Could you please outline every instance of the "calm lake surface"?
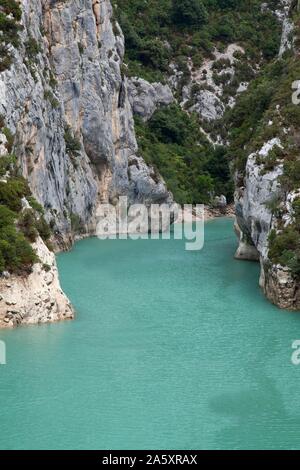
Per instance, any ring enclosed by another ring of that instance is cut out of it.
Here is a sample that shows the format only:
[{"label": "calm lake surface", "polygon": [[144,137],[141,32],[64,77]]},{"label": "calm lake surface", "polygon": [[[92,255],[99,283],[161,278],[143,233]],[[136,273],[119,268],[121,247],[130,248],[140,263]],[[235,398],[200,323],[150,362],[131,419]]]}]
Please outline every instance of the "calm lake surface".
[{"label": "calm lake surface", "polygon": [[259,266],[254,263],[234,261],[233,257],[236,246],[232,220],[222,219],[206,223],[206,242],[202,252],[189,252],[184,250],[184,241],[144,240],[136,241],[88,239],[77,243],[72,252],[58,255],[58,263],[63,287],[76,307],[76,321],[0,332],[0,338],[7,344],[7,366],[0,366],[0,449],[272,449],[300,449],[300,368],[291,364],[292,341],[300,338],[300,315],[282,312],[265,300],[258,286]]}]

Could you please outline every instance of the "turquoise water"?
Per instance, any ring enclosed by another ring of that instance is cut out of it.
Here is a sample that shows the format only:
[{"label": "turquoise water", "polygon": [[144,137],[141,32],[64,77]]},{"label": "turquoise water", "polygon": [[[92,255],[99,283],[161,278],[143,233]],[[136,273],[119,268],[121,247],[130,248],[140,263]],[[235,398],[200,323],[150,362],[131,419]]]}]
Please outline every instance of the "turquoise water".
[{"label": "turquoise water", "polygon": [[281,312],[265,300],[257,285],[259,270],[257,264],[234,261],[233,256],[236,246],[231,220],[223,219],[206,224],[206,246],[202,252],[186,252],[183,241],[102,241],[91,239],[78,242],[73,251],[58,256],[62,284],[77,309],[76,321],[0,332],[0,338],[7,343],[7,366],[0,366],[0,449],[203,449],[300,448],[300,368],[291,364],[292,341],[300,338],[300,315]]}]

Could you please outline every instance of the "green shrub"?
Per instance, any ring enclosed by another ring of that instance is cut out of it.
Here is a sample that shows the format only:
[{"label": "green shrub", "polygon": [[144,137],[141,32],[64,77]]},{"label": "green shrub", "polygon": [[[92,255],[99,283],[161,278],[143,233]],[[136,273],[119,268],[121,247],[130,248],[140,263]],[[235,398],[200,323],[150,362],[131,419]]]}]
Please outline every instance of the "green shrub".
[{"label": "green shrub", "polygon": [[32,196],[27,196],[28,203],[29,203],[32,208],[33,209],[37,212],[41,214],[42,216],[44,213],[44,209],[42,205],[38,203],[34,197]]},{"label": "green shrub", "polygon": [[[20,274],[29,272],[32,266],[38,259],[31,245],[39,235],[47,242],[51,235],[51,231],[42,214],[43,210],[42,208],[31,195],[28,185],[25,179],[21,177],[12,177],[6,182],[0,182],[0,272],[7,270],[14,273]],[[32,209],[22,209],[22,197],[26,197],[28,201],[32,204]]]},{"label": "green shrub", "polygon": [[13,155],[8,155],[0,157],[0,177],[4,176],[8,171],[12,171],[16,162],[16,157]]},{"label": "green shrub", "polygon": [[6,147],[8,152],[11,153],[11,152],[13,148],[14,140],[14,136],[10,130],[6,127],[5,127],[1,129],[1,132],[6,136],[7,142]]},{"label": "green shrub", "polygon": [[45,272],[49,272],[51,270],[51,266],[48,264],[44,263],[43,266],[43,268]]},{"label": "green shrub", "polygon": [[48,101],[54,109],[58,108],[59,106],[59,102],[57,98],[55,96],[51,90],[46,90],[44,93],[44,99]]},{"label": "green shrub", "polygon": [[272,231],[269,238],[269,257],[271,261],[275,264],[279,264],[285,266],[289,268],[294,276],[298,278],[300,277],[300,234],[294,225],[292,225],[287,227],[279,233]]},{"label": "green shrub", "polygon": [[79,156],[81,151],[81,144],[79,140],[72,133],[72,131],[70,127],[66,126],[65,131],[64,137],[66,146],[66,150],[69,155],[75,157]]},{"label": "green shrub", "polygon": [[228,163],[225,150],[221,147],[213,148],[201,135],[196,117],[187,115],[177,104],[158,110],[148,122],[144,123],[137,117],[136,126],[139,148],[147,163],[157,168],[165,180],[169,189],[174,195],[176,201],[181,204],[188,203],[209,203],[213,194],[225,194],[228,200],[232,200],[233,191]]},{"label": "green shrub", "polygon": [[16,227],[12,224],[0,229],[0,248],[1,258],[4,259],[4,269],[10,271],[20,273],[29,271],[33,264],[38,261],[38,258],[30,244],[22,233],[17,231]]},{"label": "green shrub", "polygon": [[71,227],[72,231],[74,234],[78,234],[82,232],[83,228],[82,222],[80,216],[76,214],[72,213],[70,215]]},{"label": "green shrub", "polygon": [[21,199],[26,196],[30,194],[30,191],[27,183],[25,179],[21,177],[17,177],[9,179],[7,183],[0,182],[0,204],[5,205],[10,209],[15,212],[20,212],[22,208],[22,204]]},{"label": "green shrub", "polygon": [[201,0],[172,0],[173,12],[173,16],[175,23],[184,26],[189,26],[198,27],[202,25],[207,22],[208,18],[208,14]]},{"label": "green shrub", "polygon": [[0,11],[2,11],[7,15],[11,14],[18,21],[20,21],[22,16],[22,12],[21,8],[19,4],[16,0],[0,0]]},{"label": "green shrub", "polygon": [[9,225],[13,225],[15,220],[17,216],[17,214],[12,211],[5,206],[4,205],[0,205],[0,230]]},{"label": "green shrub", "polygon": [[35,60],[37,55],[41,52],[42,49],[40,45],[34,38],[30,36],[26,42],[25,44],[26,54],[28,59],[31,60]]},{"label": "green shrub", "polygon": [[[246,51],[246,56],[254,63],[265,62],[276,56],[280,45],[281,25],[276,16],[270,11],[261,11],[261,0],[252,0],[250,9],[246,1],[234,2],[229,0],[222,5],[216,0],[147,0],[115,0],[115,15],[120,23],[125,36],[126,46],[126,54],[125,61],[129,65],[127,73],[131,76],[139,76],[151,81],[159,81],[159,73],[167,74],[166,61],[178,63],[180,56],[191,57],[196,67],[201,65],[202,57],[213,58],[212,53],[215,45],[221,50],[231,42],[240,43]],[[160,50],[152,45],[160,43]]]},{"label": "green shrub", "polygon": [[0,0],[0,72],[4,71],[10,67],[12,63],[12,56],[9,50],[9,44],[13,45],[14,47],[18,47],[20,43],[19,32],[21,29],[19,22],[21,18],[22,14],[21,8],[18,2],[14,0]]},{"label": "green shrub", "polygon": [[23,210],[18,219],[18,226],[28,240],[32,243],[36,241],[38,234],[38,232],[36,228],[36,219],[34,211],[31,209],[26,209],[24,210]]},{"label": "green shrub", "polygon": [[46,242],[50,239],[52,233],[50,228],[43,216],[41,216],[36,220],[36,224],[35,225],[38,232],[42,239]]}]

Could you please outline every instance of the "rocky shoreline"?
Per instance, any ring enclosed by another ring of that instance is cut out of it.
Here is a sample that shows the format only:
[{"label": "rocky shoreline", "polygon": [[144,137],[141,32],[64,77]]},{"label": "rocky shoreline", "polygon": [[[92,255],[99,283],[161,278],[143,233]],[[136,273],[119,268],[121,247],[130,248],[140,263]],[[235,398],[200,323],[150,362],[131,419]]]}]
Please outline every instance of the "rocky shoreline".
[{"label": "rocky shoreline", "polygon": [[[59,276],[54,253],[49,250],[44,243],[40,237],[33,246],[38,255],[40,262],[34,265],[31,274],[21,276],[5,274],[0,277],[0,329],[11,328],[22,325],[42,324],[74,319],[75,314],[72,305],[60,287]],[[207,221],[222,217],[234,217],[234,207],[230,205],[221,209],[205,206],[204,220]],[[82,235],[76,237],[75,242],[95,235],[91,233]],[[72,248],[72,242],[70,239],[68,245],[64,243],[64,251]],[[63,251],[57,248],[56,253]],[[181,219],[176,222],[182,222]]]},{"label": "rocky shoreline", "polygon": [[25,276],[9,275],[6,273],[0,279],[0,328],[10,328],[20,325],[39,324],[64,320],[70,320],[74,318],[74,310],[60,286],[57,266],[54,253],[49,250],[40,237],[33,246],[41,262],[34,265],[30,274]]}]

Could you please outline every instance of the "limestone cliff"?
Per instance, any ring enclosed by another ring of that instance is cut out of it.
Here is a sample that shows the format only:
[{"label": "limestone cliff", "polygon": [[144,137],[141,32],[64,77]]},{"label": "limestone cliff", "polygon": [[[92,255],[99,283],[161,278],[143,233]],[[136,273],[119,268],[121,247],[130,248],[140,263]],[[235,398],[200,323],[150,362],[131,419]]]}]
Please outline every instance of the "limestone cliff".
[{"label": "limestone cliff", "polygon": [[298,113],[297,106],[292,103],[292,83],[298,76],[298,50],[294,50],[293,54],[287,55],[285,61],[280,65],[283,55],[294,46],[291,32],[295,30],[292,20],[292,1],[282,1],[283,10],[278,13],[282,19],[283,29],[279,58],[273,68],[282,67],[283,72],[278,71],[278,78],[265,75],[264,79],[270,90],[274,89],[272,99],[256,130],[253,130],[251,145],[260,143],[259,148],[247,156],[245,172],[239,170],[235,172],[236,188],[235,198],[236,206],[236,228],[239,238],[239,245],[236,255],[237,259],[252,260],[259,260],[261,265],[260,285],[269,300],[283,309],[300,310],[300,287],[298,271],[298,243],[299,237],[297,207],[300,183],[297,174],[299,139],[299,119],[292,119],[292,113]]},{"label": "limestone cliff", "polygon": [[[138,153],[132,111],[128,96],[128,83],[122,71],[124,50],[124,37],[114,17],[111,3],[107,0],[21,0],[22,15],[20,20],[19,45],[8,45],[12,64],[0,73],[0,126],[4,126],[14,138],[13,151],[16,155],[22,175],[28,180],[32,193],[45,210],[45,216],[53,230],[57,247],[68,248],[76,236],[91,235],[95,234],[97,207],[104,202],[116,203],[119,196],[126,195],[130,202],[159,203],[171,201],[171,196],[159,175],[146,165]],[[0,325],[53,321],[72,317],[72,310],[60,289],[54,257],[49,253],[42,243],[35,247],[40,254],[41,263],[34,266],[32,274],[26,279],[15,277],[1,278]],[[45,273],[42,267],[45,258],[49,258],[50,271]]]},{"label": "limestone cliff", "polygon": [[46,323],[73,319],[74,315],[72,307],[60,287],[55,257],[53,253],[49,250],[40,238],[33,245],[39,257],[40,262],[34,265],[31,273],[27,277],[14,275],[10,276],[6,274],[0,278],[0,328],[13,327],[22,324]]},{"label": "limestone cliff", "polygon": [[33,193],[46,209],[47,217],[55,228],[57,238],[65,241],[72,233],[72,221],[76,221],[77,228],[80,232],[93,233],[95,228],[95,215],[100,202],[114,202],[119,195],[127,195],[131,201],[153,201],[164,202],[170,197],[162,180],[153,179],[153,173],[138,156],[131,108],[127,94],[127,82],[122,73],[122,62],[124,50],[124,39],[122,33],[113,17],[112,7],[108,0],[57,1],[51,0],[23,0],[22,43],[18,50],[14,50],[14,59],[12,67],[0,74],[0,112],[12,133],[16,135],[16,147],[23,174],[28,180]]}]

